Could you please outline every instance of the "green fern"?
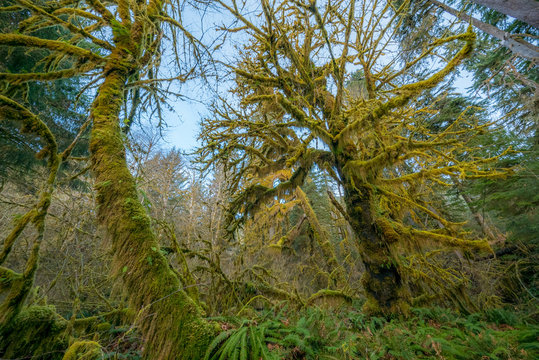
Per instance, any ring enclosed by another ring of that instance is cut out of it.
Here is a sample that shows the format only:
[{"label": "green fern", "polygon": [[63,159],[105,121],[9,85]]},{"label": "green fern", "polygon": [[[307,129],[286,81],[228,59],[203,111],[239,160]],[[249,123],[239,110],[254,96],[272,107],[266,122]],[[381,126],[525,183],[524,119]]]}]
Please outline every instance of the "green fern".
[{"label": "green fern", "polygon": [[256,320],[226,319],[227,324],[234,324],[235,328],[222,333],[212,343],[206,355],[206,360],[293,359],[320,360],[367,359],[393,359],[406,360],[442,358],[459,360],[488,358],[492,360],[539,358],[539,327],[533,324],[519,323],[517,316],[509,310],[495,309],[467,316],[463,316],[453,311],[441,308],[413,309],[414,317],[405,320],[368,317],[357,311],[347,312],[332,312],[314,308],[308,308],[289,317],[284,307],[264,311]]},{"label": "green fern", "polygon": [[244,360],[253,359],[276,360],[280,358],[275,352],[270,352],[267,347],[266,332],[277,325],[275,322],[269,322],[258,325],[246,320],[237,328],[225,331],[218,335],[210,345],[205,355],[205,360]]}]

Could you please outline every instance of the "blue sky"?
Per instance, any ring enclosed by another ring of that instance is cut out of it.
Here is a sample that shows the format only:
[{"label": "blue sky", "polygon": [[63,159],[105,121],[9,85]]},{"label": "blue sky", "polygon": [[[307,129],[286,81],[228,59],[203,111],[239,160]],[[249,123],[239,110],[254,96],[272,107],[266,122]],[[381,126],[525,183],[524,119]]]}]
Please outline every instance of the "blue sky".
[{"label": "blue sky", "polygon": [[199,130],[199,126],[200,120],[204,115],[208,113],[206,106],[194,101],[186,100],[184,101],[179,101],[174,105],[175,113],[170,113],[167,120],[168,128],[165,137],[165,147],[174,147],[179,148],[185,151],[192,151],[198,144],[196,140]]},{"label": "blue sky", "polygon": [[[167,117],[167,122],[168,128],[165,134],[163,146],[167,148],[175,147],[183,150],[187,152],[193,151],[199,144],[196,139],[200,130],[199,125],[202,118],[209,115],[209,111],[207,107],[203,102],[209,102],[210,98],[204,99],[204,90],[199,86],[192,84],[188,84],[182,88],[182,93],[192,99],[177,100],[172,104],[175,112],[170,112]],[[472,75],[461,69],[459,76],[454,85],[458,91],[465,93],[467,88],[471,86],[472,80]]]},{"label": "blue sky", "polygon": [[[186,97],[182,99],[169,99],[173,110],[166,115],[167,130],[164,134],[164,141],[162,145],[165,149],[174,147],[190,153],[198,146],[197,137],[200,130],[199,125],[202,118],[210,115],[208,106],[212,98],[212,91],[199,81],[192,81],[185,84],[177,91]],[[217,35],[214,25],[232,21],[230,17],[218,12],[206,12],[203,19],[196,12],[191,16],[185,16],[184,21],[194,35],[213,38]],[[243,42],[240,33],[231,33],[226,44],[218,50],[220,60],[229,63],[233,63],[238,53],[236,46]],[[460,67],[459,76],[453,85],[460,93],[466,93],[472,82],[472,75]],[[222,83],[214,83],[213,87],[221,85],[221,90],[227,87]],[[223,95],[223,91],[219,92]]]}]

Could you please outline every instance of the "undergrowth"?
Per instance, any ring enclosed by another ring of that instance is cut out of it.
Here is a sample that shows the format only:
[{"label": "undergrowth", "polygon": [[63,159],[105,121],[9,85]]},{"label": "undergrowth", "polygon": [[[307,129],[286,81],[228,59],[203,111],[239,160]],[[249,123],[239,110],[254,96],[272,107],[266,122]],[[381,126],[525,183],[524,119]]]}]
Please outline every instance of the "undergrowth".
[{"label": "undergrowth", "polygon": [[480,359],[484,360],[539,359],[539,327],[534,321],[529,321],[508,310],[494,309],[466,316],[441,308],[413,308],[413,316],[405,320],[368,317],[357,311],[330,311],[317,308],[309,308],[297,313],[282,305],[262,312],[252,319],[242,319],[237,317],[215,318],[221,325],[223,331],[212,343],[206,354],[205,360],[290,359],[385,359]]}]

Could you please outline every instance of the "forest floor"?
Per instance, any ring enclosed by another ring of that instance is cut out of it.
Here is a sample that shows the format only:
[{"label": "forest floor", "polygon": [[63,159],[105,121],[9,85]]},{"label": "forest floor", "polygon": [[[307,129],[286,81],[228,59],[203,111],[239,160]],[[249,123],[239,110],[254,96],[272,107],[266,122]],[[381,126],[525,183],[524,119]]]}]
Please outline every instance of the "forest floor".
[{"label": "forest floor", "polygon": [[[412,316],[406,319],[388,319],[377,317],[367,317],[360,312],[348,309],[330,310],[314,307],[298,311],[291,309],[284,303],[270,309],[254,312],[246,319],[238,316],[211,318],[219,323],[223,331],[213,342],[206,355],[206,359],[285,359],[289,360],[310,359],[381,359],[385,360],[402,359],[477,359],[484,360],[539,359],[539,327],[536,314],[524,314],[515,309],[493,309],[482,312],[465,315],[444,308],[413,308]],[[114,359],[140,359],[139,346],[136,333],[120,327],[111,327],[108,331],[110,348],[105,358]]]}]

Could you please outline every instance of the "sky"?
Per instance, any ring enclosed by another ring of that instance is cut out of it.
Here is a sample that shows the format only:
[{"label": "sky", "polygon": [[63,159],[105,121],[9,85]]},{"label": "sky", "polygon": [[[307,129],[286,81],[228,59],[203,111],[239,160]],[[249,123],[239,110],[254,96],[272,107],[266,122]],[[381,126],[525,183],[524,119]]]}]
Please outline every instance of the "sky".
[{"label": "sky", "polygon": [[[215,92],[219,90],[219,94],[223,95],[223,81],[217,82],[208,77],[209,84],[202,81],[189,81],[181,85],[181,89],[172,89],[182,95],[183,99],[171,99],[169,104],[174,109],[166,114],[167,130],[164,134],[164,142],[161,147],[168,148],[174,147],[189,153],[201,144],[196,140],[200,130],[199,125],[202,119],[210,115],[209,105],[214,97]],[[231,15],[211,7],[205,9],[202,16],[199,11],[187,7],[184,11],[183,24],[196,38],[200,39],[202,43],[216,45],[225,33],[216,30],[217,25],[227,29],[235,20]],[[210,46],[211,56],[226,63],[233,63],[238,52],[236,46],[242,43],[245,38],[239,33],[227,34],[227,41],[214,52]]]},{"label": "sky", "polygon": [[[189,153],[201,144],[196,140],[200,129],[199,125],[202,118],[211,116],[208,106],[212,98],[212,91],[199,81],[197,82],[192,81],[185,84],[177,91],[186,97],[179,99],[171,99],[170,104],[173,110],[168,112],[166,116],[167,129],[164,135],[163,148],[170,148],[174,147]],[[220,13],[210,13],[206,12],[202,21],[199,14],[192,14],[184,17],[184,21],[192,33],[199,37],[201,33],[205,37],[210,39],[216,37],[215,24],[223,24],[230,21],[231,17],[227,17]],[[241,44],[243,39],[238,38],[239,33],[231,33],[226,43],[219,51],[219,56],[224,62],[233,63],[238,52],[235,46]],[[472,83],[472,75],[460,67],[459,75],[453,85],[458,92],[465,93]],[[214,82],[213,87],[221,86],[221,95],[226,86]]]},{"label": "sky", "polygon": [[209,113],[205,105],[192,100],[188,100],[182,101],[180,100],[173,104],[174,112],[170,112],[167,116],[167,121],[168,127],[164,137],[164,147],[173,147],[181,149],[187,152],[191,152],[199,144],[196,139],[200,128],[199,125],[201,119]]},{"label": "sky", "polygon": [[[192,84],[188,84],[182,87],[182,92],[187,98],[183,100],[176,100],[172,105],[175,112],[169,112],[167,116],[167,123],[168,127],[164,137],[164,143],[162,144],[164,148],[170,148],[174,147],[182,150],[188,153],[192,151],[201,144],[197,141],[197,137],[200,130],[200,120],[210,115],[210,111],[204,102],[209,102],[210,98],[203,99],[204,95],[201,92],[201,85]],[[458,92],[466,93],[468,88],[472,85],[472,74],[461,69],[458,77],[455,82],[454,86]]]}]

